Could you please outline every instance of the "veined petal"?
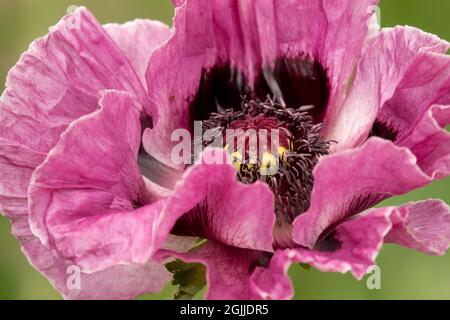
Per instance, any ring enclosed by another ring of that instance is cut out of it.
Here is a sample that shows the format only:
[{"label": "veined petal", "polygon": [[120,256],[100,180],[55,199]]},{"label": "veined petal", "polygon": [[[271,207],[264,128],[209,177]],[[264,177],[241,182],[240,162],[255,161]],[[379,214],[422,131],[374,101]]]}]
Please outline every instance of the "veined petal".
[{"label": "veined petal", "polygon": [[19,145],[15,142],[10,141],[6,139],[0,138],[0,166],[2,169],[0,173],[0,212],[10,218],[17,216],[27,216],[28,212],[27,197],[28,187],[31,175],[34,170],[45,158],[45,154],[31,150],[25,146]]},{"label": "veined petal", "polygon": [[[431,106],[425,103],[426,99],[422,98],[415,92],[418,88],[411,84],[415,82],[424,84],[434,77],[439,81],[443,72],[449,71],[443,64],[444,56],[439,56],[441,61],[433,62],[434,53],[445,53],[449,47],[449,43],[435,36],[411,27],[398,27],[391,29],[384,29],[368,44],[356,71],[348,96],[340,113],[328,123],[325,135],[330,139],[339,142],[334,146],[335,152],[357,146],[365,140],[370,132],[376,119],[380,117],[379,112],[383,112],[382,107],[391,99],[397,96],[405,98],[410,95],[413,104],[418,105],[422,108]],[[416,107],[411,107],[411,102],[395,103],[396,112],[400,117],[407,108],[409,113],[417,115]],[[407,95],[401,95],[395,92],[402,86],[411,90]],[[435,92],[440,91],[436,85],[424,87],[428,94],[432,86]],[[384,122],[389,127],[392,123],[391,119],[385,119],[381,117],[380,121]]]},{"label": "veined petal", "polygon": [[107,24],[103,26],[107,32],[126,56],[137,73],[145,88],[146,85],[145,75],[151,55],[154,49],[161,45],[171,37],[171,30],[167,25],[161,22],[152,20],[136,19],[136,20],[122,24]]},{"label": "veined petal", "polygon": [[251,281],[250,285],[252,289],[261,299],[268,300],[289,300],[293,298],[294,294],[294,290],[291,284],[288,273],[291,262],[286,254],[288,253],[283,250],[277,250],[271,259],[268,267],[257,266],[251,276]]},{"label": "veined petal", "polygon": [[342,223],[316,243],[314,248],[310,249],[293,249],[287,251],[287,255],[292,261],[309,264],[324,272],[336,272],[345,273],[349,271],[358,279],[361,279],[370,269],[375,264],[375,260],[382,246],[384,238],[391,228],[392,224],[390,218],[393,208],[382,208],[369,210]]},{"label": "veined petal", "polygon": [[145,92],[135,72],[124,55],[89,11],[81,7],[61,20],[46,37],[36,40],[8,75],[6,89],[1,98],[2,108],[0,123],[2,129],[2,137],[26,146],[32,150],[46,153],[56,144],[60,135],[73,120],[96,110],[101,91],[107,89],[116,89],[128,92],[142,105],[146,105],[147,100]]},{"label": "veined petal", "polygon": [[[139,112],[128,94],[115,91],[106,91],[100,103],[100,110],[75,121],[61,137],[60,141],[50,153],[42,165],[34,172],[30,188],[30,221],[34,234],[39,237],[44,244],[51,247],[64,257],[80,263],[88,271],[96,271],[115,263],[126,261],[145,262],[147,248],[140,245],[149,237],[145,228],[150,229],[152,220],[160,210],[161,203],[146,204],[151,203],[151,196],[145,187],[144,181],[137,165],[137,155],[140,144],[140,127]],[[135,207],[141,207],[133,213]]]},{"label": "veined petal", "polygon": [[[58,142],[60,135],[70,123],[82,116],[96,111],[101,89],[120,89],[128,91],[141,106],[148,106],[145,90],[125,56],[87,9],[82,7],[65,17],[55,26],[51,28],[48,35],[32,43],[28,51],[24,53],[17,64],[9,73],[5,90],[0,99],[0,163],[5,169],[0,177],[0,195],[2,205],[1,212],[8,215],[27,214],[27,189],[33,170],[44,160],[47,153]],[[13,187],[10,181],[12,177],[15,182]]]},{"label": "veined petal", "polygon": [[448,205],[440,200],[429,200],[414,203],[410,203],[398,208],[391,217],[391,221],[393,222],[393,226],[385,241],[390,243],[394,243],[432,255],[444,255],[450,246],[450,210]]},{"label": "veined petal", "polygon": [[388,129],[395,132],[395,137],[393,140],[397,142],[413,131],[415,125],[432,106],[434,104],[440,104],[445,105],[450,103],[450,56],[441,54],[424,52],[419,54],[414,60],[414,64],[406,71],[401,81],[396,88],[391,98],[383,104],[377,115],[377,121],[386,125]]},{"label": "veined petal", "polygon": [[[449,166],[449,135],[444,129],[450,122],[446,105],[450,104],[450,56],[441,54],[429,53],[421,53],[415,60],[415,64],[406,73],[394,92],[393,97],[384,104],[378,113],[376,123],[381,124],[389,132],[393,132],[392,140],[398,145],[410,148],[417,158],[420,166],[427,174],[435,178],[444,178],[450,173]],[[379,134],[383,137],[383,129]]]},{"label": "veined petal", "polygon": [[359,213],[390,196],[403,194],[423,186],[432,181],[432,178],[426,175],[417,164],[414,156],[408,149],[395,146],[392,142],[376,138],[371,138],[360,148],[327,156],[321,159],[314,170],[314,185],[311,197],[311,204],[309,210],[298,217],[294,222],[293,237],[296,242],[306,247],[313,248],[316,242],[325,230],[332,228],[350,216]]},{"label": "veined petal", "polygon": [[450,106],[434,105],[425,113],[412,130],[412,132],[396,143],[410,149],[416,156],[418,160],[418,164],[426,174],[437,179],[447,177],[450,172],[450,133],[444,129],[450,122]]}]

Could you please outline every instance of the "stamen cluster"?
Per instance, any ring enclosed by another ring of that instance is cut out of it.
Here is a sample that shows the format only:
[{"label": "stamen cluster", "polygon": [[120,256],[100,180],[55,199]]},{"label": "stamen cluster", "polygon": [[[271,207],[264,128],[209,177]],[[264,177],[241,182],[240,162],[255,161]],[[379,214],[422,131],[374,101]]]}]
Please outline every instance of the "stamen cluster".
[{"label": "stamen cluster", "polygon": [[[309,111],[314,107],[306,106],[295,108],[288,108],[281,99],[276,100],[269,98],[263,102],[259,100],[248,100],[244,98],[240,110],[226,109],[218,113],[213,113],[208,120],[203,122],[203,130],[217,129],[223,132],[227,129],[246,128],[251,128],[257,131],[263,129],[279,129],[280,135],[280,145],[278,149],[277,159],[278,169],[275,174],[265,174],[263,168],[267,168],[274,159],[275,155],[267,152],[263,157],[252,162],[247,158],[245,149],[240,151],[228,150],[233,156],[238,169],[238,179],[244,183],[250,184],[260,180],[264,181],[268,184],[275,194],[278,223],[291,223],[300,214],[306,211],[310,204],[310,197],[314,181],[312,172],[320,157],[329,153],[330,142],[323,139],[321,132],[324,127],[323,123],[315,124]],[[205,142],[206,147],[209,142]]]}]

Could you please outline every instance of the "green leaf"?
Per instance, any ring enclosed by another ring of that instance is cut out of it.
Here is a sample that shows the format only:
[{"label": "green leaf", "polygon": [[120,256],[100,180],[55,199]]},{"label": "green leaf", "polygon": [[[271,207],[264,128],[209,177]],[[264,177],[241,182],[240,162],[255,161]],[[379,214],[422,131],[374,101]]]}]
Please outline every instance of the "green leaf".
[{"label": "green leaf", "polygon": [[172,285],[178,286],[178,290],[174,298],[176,300],[191,300],[199,291],[205,287],[206,283],[206,268],[202,264],[198,263],[186,263],[179,260],[174,261],[166,264],[166,268],[173,274],[173,278]]}]

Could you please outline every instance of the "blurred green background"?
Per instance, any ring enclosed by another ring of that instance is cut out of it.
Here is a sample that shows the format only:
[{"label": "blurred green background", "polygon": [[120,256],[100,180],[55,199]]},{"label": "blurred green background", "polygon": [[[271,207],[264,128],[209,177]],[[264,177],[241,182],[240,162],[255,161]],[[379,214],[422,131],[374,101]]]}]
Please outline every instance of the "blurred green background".
[{"label": "blurred green background", "polygon": [[[347,275],[321,273],[315,270],[306,271],[298,267],[292,267],[291,272],[295,285],[296,299],[450,299],[450,254],[444,257],[431,257],[392,245],[386,245],[379,256],[378,261],[382,274],[382,290],[370,290],[366,286],[366,279],[360,282]],[[170,0],[48,0],[0,0],[0,88],[2,92],[7,72],[15,63],[22,52],[26,50],[31,41],[45,34],[49,26],[54,25],[65,12],[68,5],[85,5],[94,13],[101,22],[124,22],[138,17],[162,20],[167,23],[171,23],[173,8]],[[60,299],[59,295],[54,291],[45,278],[33,269],[24,258],[16,241],[10,234],[10,223],[4,218],[0,216],[0,299]],[[450,41],[450,27],[448,17],[450,10],[450,0],[383,0],[381,6],[381,20],[383,26],[393,26],[399,24],[416,26]],[[428,198],[441,198],[450,204],[450,178],[402,197],[391,199],[384,204],[390,205]],[[169,288],[161,294],[153,297],[165,299],[171,298],[175,288]]]}]

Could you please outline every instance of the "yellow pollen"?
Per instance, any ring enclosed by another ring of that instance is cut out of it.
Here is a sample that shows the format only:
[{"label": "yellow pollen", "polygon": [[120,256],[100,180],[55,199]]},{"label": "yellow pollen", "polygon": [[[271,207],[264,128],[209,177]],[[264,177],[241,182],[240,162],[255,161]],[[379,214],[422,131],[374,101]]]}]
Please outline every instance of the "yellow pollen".
[{"label": "yellow pollen", "polygon": [[277,173],[278,169],[278,165],[276,157],[272,154],[268,152],[265,152],[262,157],[260,169],[260,173],[263,175],[273,175]]},{"label": "yellow pollen", "polygon": [[289,150],[282,146],[279,146],[278,149],[278,153],[280,160],[286,162],[287,158],[287,156],[286,156],[289,151]]},{"label": "yellow pollen", "polygon": [[[283,146],[278,146],[278,154],[276,155],[266,151],[263,155],[259,167],[260,171],[262,175],[275,175],[278,171],[278,167],[279,161],[287,162],[287,154],[290,150]],[[249,161],[244,161],[243,155],[240,151],[236,151],[231,154],[232,165],[236,167],[239,171],[245,168],[246,169],[251,170],[254,166],[258,166],[258,162],[257,158],[252,157]],[[227,144],[224,148],[224,150],[229,151],[229,145]]]},{"label": "yellow pollen", "polygon": [[241,168],[243,158],[242,154],[240,152],[236,151],[236,152],[231,153],[232,163],[239,171]]}]

